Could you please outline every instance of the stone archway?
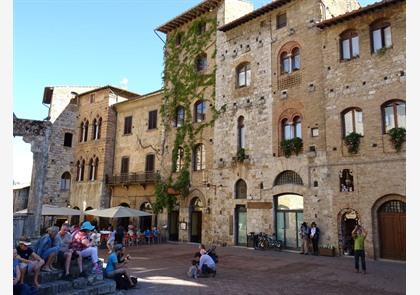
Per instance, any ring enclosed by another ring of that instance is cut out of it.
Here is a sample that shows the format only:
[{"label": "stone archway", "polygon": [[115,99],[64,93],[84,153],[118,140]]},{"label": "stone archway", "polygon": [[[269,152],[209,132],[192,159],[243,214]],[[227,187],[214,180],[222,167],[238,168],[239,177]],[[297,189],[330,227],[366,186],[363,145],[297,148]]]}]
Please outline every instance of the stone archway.
[{"label": "stone archway", "polygon": [[[406,197],[398,194],[390,194],[382,197],[377,200],[372,207],[372,219],[374,255],[375,259],[379,258],[383,258],[397,260],[406,260],[406,255],[405,239],[406,235],[405,212]],[[404,208],[400,208],[402,203]]]},{"label": "stone archway", "polygon": [[191,199],[189,203],[189,225],[190,223],[189,232],[189,237],[190,242],[201,243],[202,237],[202,224],[204,204],[203,199],[198,196],[194,195]]},{"label": "stone archway", "polygon": [[352,208],[345,208],[341,209],[337,216],[338,245],[339,248],[338,251],[340,255],[354,255],[354,242],[351,233],[354,228],[356,224],[358,224],[360,219],[360,215],[357,211]]}]

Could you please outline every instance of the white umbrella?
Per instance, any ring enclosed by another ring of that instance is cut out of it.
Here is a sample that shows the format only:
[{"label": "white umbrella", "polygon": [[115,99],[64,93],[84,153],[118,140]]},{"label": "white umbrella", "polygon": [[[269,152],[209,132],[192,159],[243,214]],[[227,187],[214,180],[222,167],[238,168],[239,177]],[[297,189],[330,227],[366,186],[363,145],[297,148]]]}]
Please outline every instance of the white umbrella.
[{"label": "white umbrella", "polygon": [[120,218],[124,217],[153,216],[150,213],[122,206],[116,206],[118,207],[114,207],[106,209],[96,209],[88,210],[83,213],[86,215],[90,215],[109,218]]},{"label": "white umbrella", "polygon": [[[70,208],[54,206],[55,205],[44,204],[42,207],[42,215],[45,216],[64,216],[81,215],[82,211]],[[15,212],[15,214],[27,214],[29,210],[26,209]]]}]

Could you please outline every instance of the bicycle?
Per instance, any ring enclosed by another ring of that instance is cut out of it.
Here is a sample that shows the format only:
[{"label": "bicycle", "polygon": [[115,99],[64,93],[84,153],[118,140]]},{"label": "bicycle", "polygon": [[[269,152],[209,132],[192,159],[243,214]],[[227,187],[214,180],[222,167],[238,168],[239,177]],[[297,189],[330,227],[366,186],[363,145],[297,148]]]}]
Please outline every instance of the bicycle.
[{"label": "bicycle", "polygon": [[283,244],[281,240],[276,240],[274,232],[272,236],[268,236],[267,234],[260,232],[257,237],[256,243],[254,248],[258,250],[275,249],[273,250],[281,251],[283,246]]}]

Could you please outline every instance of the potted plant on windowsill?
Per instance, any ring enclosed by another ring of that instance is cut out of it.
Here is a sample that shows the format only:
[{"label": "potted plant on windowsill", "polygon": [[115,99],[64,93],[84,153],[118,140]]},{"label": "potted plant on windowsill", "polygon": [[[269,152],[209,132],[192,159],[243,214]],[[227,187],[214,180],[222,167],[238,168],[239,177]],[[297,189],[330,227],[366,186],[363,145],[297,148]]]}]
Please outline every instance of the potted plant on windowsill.
[{"label": "potted plant on windowsill", "polygon": [[359,150],[360,142],[360,140],[362,136],[361,134],[355,132],[351,132],[351,133],[346,136],[345,135],[344,142],[348,148],[348,152],[352,154],[357,154]]},{"label": "potted plant on windowsill", "polygon": [[233,158],[234,161],[243,162],[241,163],[246,162],[244,163],[248,162],[249,162],[249,155],[246,155],[246,152],[244,148],[240,148],[237,152],[236,157],[233,157]]},{"label": "potted plant on windowsill", "polygon": [[335,247],[332,245],[324,245],[319,247],[319,255],[324,256],[334,257],[335,255]]},{"label": "potted plant on windowsill", "polygon": [[393,145],[397,152],[400,152],[401,149],[403,144],[406,140],[406,129],[404,128],[393,128],[387,133],[390,135],[390,139]]},{"label": "potted plant on windowsill", "polygon": [[290,157],[293,154],[291,153],[295,153],[297,155],[300,153],[303,147],[303,143],[301,138],[297,137],[296,138],[284,140],[281,143],[281,148],[286,158]]}]

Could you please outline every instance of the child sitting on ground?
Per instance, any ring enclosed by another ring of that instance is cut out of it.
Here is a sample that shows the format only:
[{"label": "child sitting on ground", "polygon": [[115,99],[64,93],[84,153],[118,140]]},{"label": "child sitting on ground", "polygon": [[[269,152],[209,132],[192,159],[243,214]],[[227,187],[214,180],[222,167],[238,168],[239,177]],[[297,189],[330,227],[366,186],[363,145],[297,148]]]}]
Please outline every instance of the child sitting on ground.
[{"label": "child sitting on ground", "polygon": [[188,274],[187,272],[188,277],[192,278],[197,279],[198,275],[198,269],[197,262],[196,260],[192,260],[192,264],[188,271]]}]

